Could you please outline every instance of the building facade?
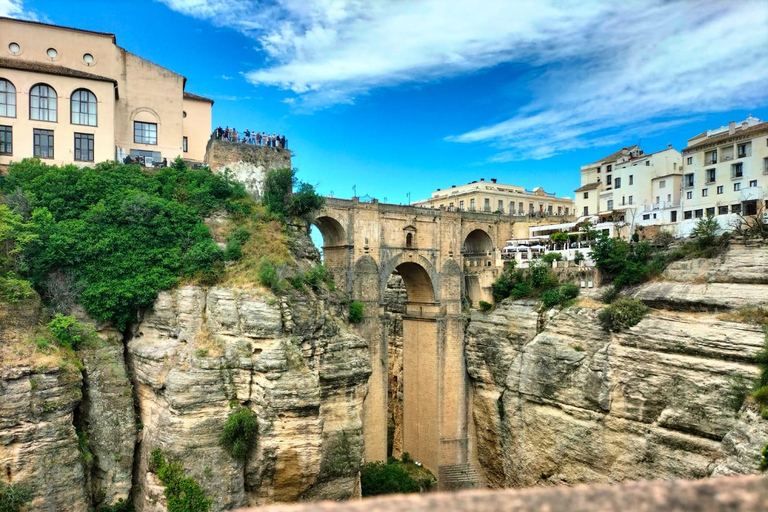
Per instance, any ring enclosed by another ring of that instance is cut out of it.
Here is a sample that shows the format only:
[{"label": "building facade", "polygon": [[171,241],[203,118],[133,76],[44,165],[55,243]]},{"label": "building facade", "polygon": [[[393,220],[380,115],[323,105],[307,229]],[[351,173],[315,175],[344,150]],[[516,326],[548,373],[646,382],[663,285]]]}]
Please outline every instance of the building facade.
[{"label": "building facade", "polygon": [[680,184],[682,177],[682,158],[679,152],[670,147],[664,150],[646,155],[638,145],[626,147],[591,164],[581,167],[581,186],[575,190],[577,213],[582,216],[597,215],[605,217],[619,215],[630,225],[643,225],[676,222],[680,203]]},{"label": "building facade", "polygon": [[116,46],[115,35],[0,17],[0,167],[34,155],[51,164],[82,164],[141,156],[148,162],[170,161],[178,156],[193,162],[202,162],[210,133],[212,100],[185,92],[186,78]]},{"label": "building facade", "polygon": [[750,116],[744,121],[704,132],[690,139],[683,151],[683,165],[681,209],[682,219],[686,226],[684,230],[688,232],[700,217],[714,216],[723,228],[727,228],[743,215],[758,215],[765,210],[768,198],[768,123]]},{"label": "building facade", "polygon": [[546,193],[543,188],[538,187],[533,190],[527,190],[523,187],[501,184],[495,179],[488,181],[482,180],[463,185],[434,191],[429,199],[414,202],[412,205],[429,208],[445,208],[451,210],[474,211],[512,215],[531,216],[544,216],[555,215],[566,216],[573,215],[575,206],[573,200],[567,197],[557,197],[552,193]]}]

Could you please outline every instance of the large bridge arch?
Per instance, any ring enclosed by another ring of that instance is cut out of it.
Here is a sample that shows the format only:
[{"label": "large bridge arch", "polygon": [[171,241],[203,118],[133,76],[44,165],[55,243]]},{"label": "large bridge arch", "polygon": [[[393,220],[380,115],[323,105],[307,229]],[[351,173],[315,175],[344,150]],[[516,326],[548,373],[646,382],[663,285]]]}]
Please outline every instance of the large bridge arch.
[{"label": "large bridge arch", "polygon": [[380,275],[380,296],[384,296],[389,276],[396,270],[400,271],[406,286],[409,303],[432,304],[438,302],[440,298],[438,287],[440,281],[438,272],[434,265],[426,258],[420,255],[415,255],[410,251],[404,251],[397,254],[382,264]]},{"label": "large bridge arch", "polygon": [[353,245],[349,243],[349,236],[347,231],[339,220],[329,215],[325,214],[315,218],[312,222],[319,230],[323,238],[323,261],[326,266],[331,272],[338,286],[342,289],[347,289],[348,273],[351,268],[351,261]]}]

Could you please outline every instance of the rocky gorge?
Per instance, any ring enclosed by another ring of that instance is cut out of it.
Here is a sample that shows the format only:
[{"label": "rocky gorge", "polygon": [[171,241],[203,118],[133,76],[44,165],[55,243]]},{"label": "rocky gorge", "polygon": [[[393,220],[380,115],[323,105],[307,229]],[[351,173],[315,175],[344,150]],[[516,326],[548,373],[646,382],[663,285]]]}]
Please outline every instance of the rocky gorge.
[{"label": "rocky gorge", "polygon": [[[308,290],[281,296],[252,285],[202,285],[188,283],[160,294],[153,307],[125,332],[96,323],[101,342],[51,354],[30,343],[42,319],[39,298],[0,308],[0,469],[8,483],[22,483],[34,492],[28,510],[80,511],[130,498],[137,511],[166,511],[166,495],[149,455],[156,449],[182,463],[186,475],[195,479],[212,501],[211,510],[228,510],[249,505],[360,496],[359,468],[363,458],[363,407],[371,365],[368,346],[347,321],[341,295]],[[487,487],[519,487],[647,479],[694,478],[759,472],[760,452],[768,441],[768,423],[746,396],[759,370],[754,359],[766,341],[761,326],[738,321],[732,313],[746,306],[766,306],[768,285],[766,249],[735,246],[721,258],[671,263],[661,278],[629,291],[654,309],[638,325],[617,334],[602,330],[596,317],[604,305],[587,296],[561,310],[542,311],[535,300],[506,300],[490,312],[469,312],[465,338],[466,367],[473,390],[472,412],[477,470]],[[387,287],[392,453],[402,452],[402,337],[399,317],[407,293],[401,278],[394,276]],[[253,411],[259,424],[256,444],[245,463],[235,459],[220,445],[221,431],[231,412],[241,406]],[[298,260],[317,261],[309,243],[293,248]]]}]

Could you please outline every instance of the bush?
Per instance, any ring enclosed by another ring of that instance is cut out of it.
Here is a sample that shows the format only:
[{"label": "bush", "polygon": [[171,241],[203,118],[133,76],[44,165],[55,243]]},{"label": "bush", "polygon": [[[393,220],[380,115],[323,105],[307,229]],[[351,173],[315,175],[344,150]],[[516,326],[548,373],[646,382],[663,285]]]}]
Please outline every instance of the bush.
[{"label": "bush", "polygon": [[262,201],[271,213],[284,219],[293,216],[303,217],[321,208],[325,204],[325,199],[317,194],[312,184],[296,181],[294,169],[279,169],[269,171],[265,179]]},{"label": "bush", "polygon": [[598,318],[604,330],[608,331],[619,332],[635,325],[651,310],[639,300],[627,298],[619,298],[608,307],[600,311]]},{"label": "bush", "polygon": [[224,431],[220,439],[221,443],[234,458],[240,461],[245,462],[255,442],[258,431],[258,422],[254,413],[248,407],[239,407],[237,410],[230,414],[224,427]]},{"label": "bush", "polygon": [[545,291],[541,294],[540,299],[545,308],[549,309],[558,305],[563,301],[562,297],[558,289],[550,289]]},{"label": "bush", "polygon": [[24,487],[19,485],[8,484],[1,480],[0,481],[0,512],[20,512],[25,504],[32,500],[32,494]]},{"label": "bush", "polygon": [[261,261],[259,267],[259,280],[262,285],[270,289],[275,293],[279,293],[285,289],[285,279],[279,275],[279,268],[265,257]]},{"label": "bush", "polygon": [[562,254],[557,252],[549,252],[544,255],[540,260],[551,264],[552,262],[557,261],[561,261],[563,258]]},{"label": "bush", "polygon": [[766,444],[766,446],[762,449],[761,454],[761,458],[760,467],[761,471],[765,471],[768,467],[768,444]]},{"label": "bush", "polygon": [[77,322],[74,316],[67,316],[57,313],[47,326],[53,334],[58,344],[61,346],[76,350],[86,335],[87,330],[86,326]]},{"label": "bush", "polygon": [[361,484],[363,497],[397,493],[414,493],[420,491],[420,487],[417,481],[412,478],[398,463],[390,464],[386,464],[382,462],[374,462],[363,465],[361,472]]},{"label": "bush", "polygon": [[479,301],[479,307],[480,311],[486,312],[491,310],[493,306],[494,305],[490,303],[485,301],[480,300],[482,301]]},{"label": "bush", "polygon": [[205,493],[195,479],[184,476],[183,464],[179,461],[166,462],[165,457],[159,449],[154,449],[151,454],[151,466],[156,473],[160,481],[165,487],[164,495],[167,499],[167,512],[209,512],[213,500],[206,497]]},{"label": "bush", "polygon": [[359,323],[363,320],[364,316],[364,303],[357,301],[352,301],[349,305],[349,322],[355,324]]}]

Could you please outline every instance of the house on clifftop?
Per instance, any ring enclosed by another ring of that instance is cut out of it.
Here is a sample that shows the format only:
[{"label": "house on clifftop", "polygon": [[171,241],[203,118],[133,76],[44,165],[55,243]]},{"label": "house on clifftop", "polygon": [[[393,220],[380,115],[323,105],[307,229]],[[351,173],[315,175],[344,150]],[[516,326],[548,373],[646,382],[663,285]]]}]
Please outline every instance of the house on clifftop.
[{"label": "house on clifftop", "polygon": [[186,77],[131,53],[117,45],[115,35],[9,18],[0,18],[0,168],[24,158],[35,156],[50,164],[85,164],[117,159],[143,157],[147,164],[181,157],[192,162],[202,162],[210,133],[212,100],[185,91]]}]

